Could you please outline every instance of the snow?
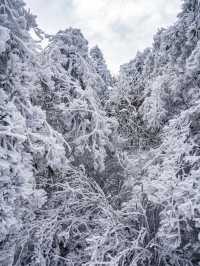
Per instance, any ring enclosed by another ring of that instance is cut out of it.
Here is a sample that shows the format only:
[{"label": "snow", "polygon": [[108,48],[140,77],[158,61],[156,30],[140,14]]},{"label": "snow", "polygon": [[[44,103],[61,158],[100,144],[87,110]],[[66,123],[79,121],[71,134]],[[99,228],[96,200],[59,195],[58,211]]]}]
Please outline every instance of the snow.
[{"label": "snow", "polygon": [[120,77],[112,78],[100,49],[96,47],[89,51],[87,41],[79,29],[69,28],[49,37],[48,45],[41,53],[27,28],[38,31],[34,17],[24,9],[23,0],[5,0],[0,3],[0,24],[0,133],[0,265],[62,265],[107,265],[111,266],[124,265],[192,265],[200,248],[200,126],[199,62],[200,54],[199,35],[195,27],[199,24],[200,11],[196,0],[185,0],[182,13],[177,20],[176,24],[167,29],[162,29],[155,35],[153,46],[136,55],[135,59],[121,67]]},{"label": "snow", "polygon": [[0,54],[6,51],[7,43],[10,38],[10,33],[9,29],[6,28],[0,25]]}]

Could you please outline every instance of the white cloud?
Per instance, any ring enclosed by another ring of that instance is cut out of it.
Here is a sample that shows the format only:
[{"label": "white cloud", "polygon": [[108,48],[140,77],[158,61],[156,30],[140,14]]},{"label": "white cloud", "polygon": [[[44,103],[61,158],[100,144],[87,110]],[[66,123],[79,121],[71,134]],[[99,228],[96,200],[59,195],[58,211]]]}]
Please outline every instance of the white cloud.
[{"label": "white cloud", "polygon": [[115,72],[119,69],[120,64],[125,63],[134,58],[137,51],[151,45],[153,37],[159,27],[164,27],[174,22],[176,18],[176,14],[180,11],[181,0],[109,0],[29,0],[25,0],[27,4],[36,15],[38,15],[38,23],[44,30],[50,33],[55,33],[60,29],[64,29],[71,26],[80,28],[92,46],[93,45],[98,44],[103,51],[108,64],[112,71]]}]

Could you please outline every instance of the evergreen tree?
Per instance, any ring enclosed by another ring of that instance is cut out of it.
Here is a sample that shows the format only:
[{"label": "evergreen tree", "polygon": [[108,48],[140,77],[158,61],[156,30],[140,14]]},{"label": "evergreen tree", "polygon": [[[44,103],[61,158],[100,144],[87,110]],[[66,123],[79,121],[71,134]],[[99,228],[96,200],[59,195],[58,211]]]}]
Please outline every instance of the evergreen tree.
[{"label": "evergreen tree", "polygon": [[200,259],[200,184],[199,176],[200,160],[199,147],[200,143],[199,54],[199,28],[200,2],[196,0],[184,0],[182,9],[175,24],[166,29],[162,29],[155,35],[152,48],[137,54],[136,58],[121,67],[119,76],[114,82],[107,67],[102,53],[97,46],[89,50],[87,41],[78,29],[67,29],[49,37],[49,45],[44,51],[32,40],[30,33],[31,28],[41,39],[44,34],[38,27],[34,16],[26,10],[23,0],[0,0],[0,265],[61,266],[67,265],[154,266],[198,266]]},{"label": "evergreen tree", "polygon": [[97,45],[90,50],[90,55],[93,61],[94,66],[97,72],[101,77],[107,86],[112,86],[112,78],[110,72],[107,67],[105,60],[101,51],[99,47]]}]

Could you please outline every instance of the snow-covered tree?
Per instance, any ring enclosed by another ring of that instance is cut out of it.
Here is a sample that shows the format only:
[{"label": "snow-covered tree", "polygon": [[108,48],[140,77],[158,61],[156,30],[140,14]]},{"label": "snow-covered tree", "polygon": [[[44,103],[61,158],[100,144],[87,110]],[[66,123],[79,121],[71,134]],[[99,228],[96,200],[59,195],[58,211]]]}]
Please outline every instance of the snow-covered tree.
[{"label": "snow-covered tree", "polygon": [[[79,30],[75,29],[69,29],[59,33],[54,37],[42,56],[42,60],[43,66],[37,91],[36,103],[40,105],[47,112],[47,120],[52,126],[52,127],[63,135],[67,144],[67,152],[70,162],[75,166],[83,167],[88,175],[96,180],[102,187],[106,187],[105,180],[110,177],[105,177],[107,171],[106,164],[107,160],[115,161],[117,167],[121,168],[118,159],[117,137],[116,136],[117,123],[114,118],[109,118],[106,114],[101,103],[101,96],[98,92],[102,90],[102,80],[94,69],[93,62],[89,59],[87,42]],[[116,172],[116,179],[124,179],[123,174],[118,177]],[[111,185],[109,189],[114,190]]]},{"label": "snow-covered tree", "polygon": [[[0,160],[0,205],[1,211],[0,228],[0,263],[3,265],[12,265],[18,240],[23,241],[23,233],[26,229],[26,225],[34,218],[34,208],[43,203],[45,198],[45,194],[41,189],[36,190],[32,164],[32,158],[30,144],[36,145],[36,141],[30,141],[34,134],[33,127],[30,123],[29,117],[32,113],[29,98],[29,89],[27,85],[32,79],[30,73],[33,68],[33,65],[30,60],[33,55],[32,49],[34,45],[27,30],[36,26],[32,15],[25,11],[23,1],[5,1],[0,1],[0,8],[1,12],[0,17],[0,86],[1,103],[0,116],[0,147],[1,151]],[[37,113],[37,108],[34,112]]]},{"label": "snow-covered tree", "polygon": [[118,77],[114,82],[107,67],[102,53],[97,46],[89,51],[87,42],[80,30],[71,28],[50,36],[48,47],[42,51],[37,42],[31,38],[30,30],[34,30],[40,39],[45,35],[38,27],[34,16],[26,10],[23,0],[0,0],[0,265],[59,266],[69,265],[150,266],[198,266],[200,259],[200,182],[199,178],[200,158],[199,146],[200,142],[199,56],[200,52],[199,28],[200,2],[196,0],[184,0],[182,9],[175,24],[166,29],[161,29],[154,37],[153,46],[136,55],[135,59],[122,66]]},{"label": "snow-covered tree", "polygon": [[108,69],[102,52],[98,46],[94,46],[96,47],[91,48],[90,53],[90,55],[92,59],[94,66],[97,72],[101,77],[107,86],[112,86],[112,77],[109,70]]}]

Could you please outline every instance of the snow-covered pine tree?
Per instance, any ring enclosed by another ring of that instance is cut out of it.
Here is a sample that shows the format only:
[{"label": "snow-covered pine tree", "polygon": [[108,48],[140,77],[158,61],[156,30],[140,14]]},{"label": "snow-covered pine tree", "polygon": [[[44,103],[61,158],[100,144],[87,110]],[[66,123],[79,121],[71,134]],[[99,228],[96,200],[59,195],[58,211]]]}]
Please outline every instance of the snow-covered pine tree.
[{"label": "snow-covered pine tree", "polygon": [[[159,126],[160,143],[158,147],[147,152],[134,152],[129,157],[130,161],[128,170],[132,173],[132,183],[135,184],[133,194],[132,204],[135,204],[135,211],[138,211],[138,215],[144,215],[148,224],[146,231],[148,241],[146,246],[149,252],[148,262],[136,265],[183,265],[198,265],[200,256],[199,239],[199,179],[196,174],[199,170],[199,157],[198,148],[199,136],[198,132],[199,124],[199,79],[198,66],[199,48],[198,19],[200,14],[199,1],[184,1],[183,8],[176,23],[167,29],[162,29],[155,35],[153,48],[150,54],[151,61],[146,61],[144,68],[150,70],[150,75],[144,75],[144,69],[138,78],[146,78],[142,96],[143,100],[138,111],[142,118],[143,125],[153,131]],[[143,205],[138,200],[138,194],[141,194]],[[157,217],[155,221],[149,217]],[[125,81],[129,81],[131,75]]]},{"label": "snow-covered pine tree", "polygon": [[101,77],[107,86],[112,86],[112,77],[110,72],[107,67],[104,57],[102,52],[98,46],[94,46],[90,51],[90,55],[93,61],[93,63],[97,72]]},{"label": "snow-covered pine tree", "polygon": [[104,161],[106,152],[105,147],[111,146],[111,136],[115,129],[115,124],[105,116],[105,114],[101,107],[101,103],[99,99],[98,94],[104,89],[104,85],[96,72],[95,72],[88,56],[88,49],[87,42],[79,30],[74,29],[70,29],[59,33],[54,37],[46,50],[42,59],[44,63],[44,68],[41,77],[42,92],[38,95],[40,103],[43,109],[47,111],[47,118],[50,124],[58,131],[63,134],[70,147],[68,153],[72,152],[72,160],[77,165],[83,164],[88,168],[87,171],[91,173],[95,170],[102,170],[104,167]]},{"label": "snow-covered pine tree", "polygon": [[159,137],[155,139],[155,134],[157,133],[157,129],[153,130],[149,130],[148,126],[145,122],[145,118],[142,112],[142,107],[148,94],[149,97],[150,91],[151,81],[153,73],[154,60],[153,55],[151,49],[147,49],[142,53],[138,53],[135,59],[131,61],[127,64],[121,66],[119,78],[116,84],[116,91],[118,92],[111,91],[112,94],[115,93],[115,97],[111,96],[109,104],[112,107],[108,107],[113,110],[111,115],[117,118],[119,125],[118,131],[120,135],[124,140],[124,148],[129,150],[133,150],[148,149],[149,147],[158,145],[159,141]]},{"label": "snow-covered pine tree", "polygon": [[42,157],[52,163],[54,159],[48,157],[52,147],[56,141],[54,136],[46,141],[46,136],[49,135],[48,126],[44,123],[46,122],[45,115],[40,108],[32,106],[30,96],[32,92],[35,77],[34,73],[34,69],[37,63],[34,59],[35,53],[35,45],[28,31],[32,28],[36,28],[35,17],[25,10],[23,1],[18,1],[2,0],[0,3],[0,91],[1,98],[0,123],[0,141],[1,145],[0,162],[1,175],[0,180],[0,205],[1,211],[0,228],[0,261],[1,265],[12,265],[16,263],[26,240],[27,235],[32,222],[35,218],[34,210],[43,205],[46,197],[44,191],[36,186],[36,181],[34,177],[33,157],[37,152]]},{"label": "snow-covered pine tree", "polygon": [[[102,96],[101,92],[104,88],[109,89],[97,73],[88,53],[88,44],[80,30],[70,28],[66,31],[58,32],[52,39],[49,45],[41,57],[43,66],[40,78],[36,102],[47,112],[47,120],[52,126],[56,130],[64,136],[67,146],[67,153],[72,164],[77,167],[82,167],[88,176],[94,178],[103,189],[105,193],[111,196],[121,190],[126,177],[118,158],[120,152],[118,148],[116,132],[117,127],[117,123],[114,118],[109,118],[104,110],[102,103]],[[111,164],[114,170],[112,177],[107,175],[111,168]]]}]

